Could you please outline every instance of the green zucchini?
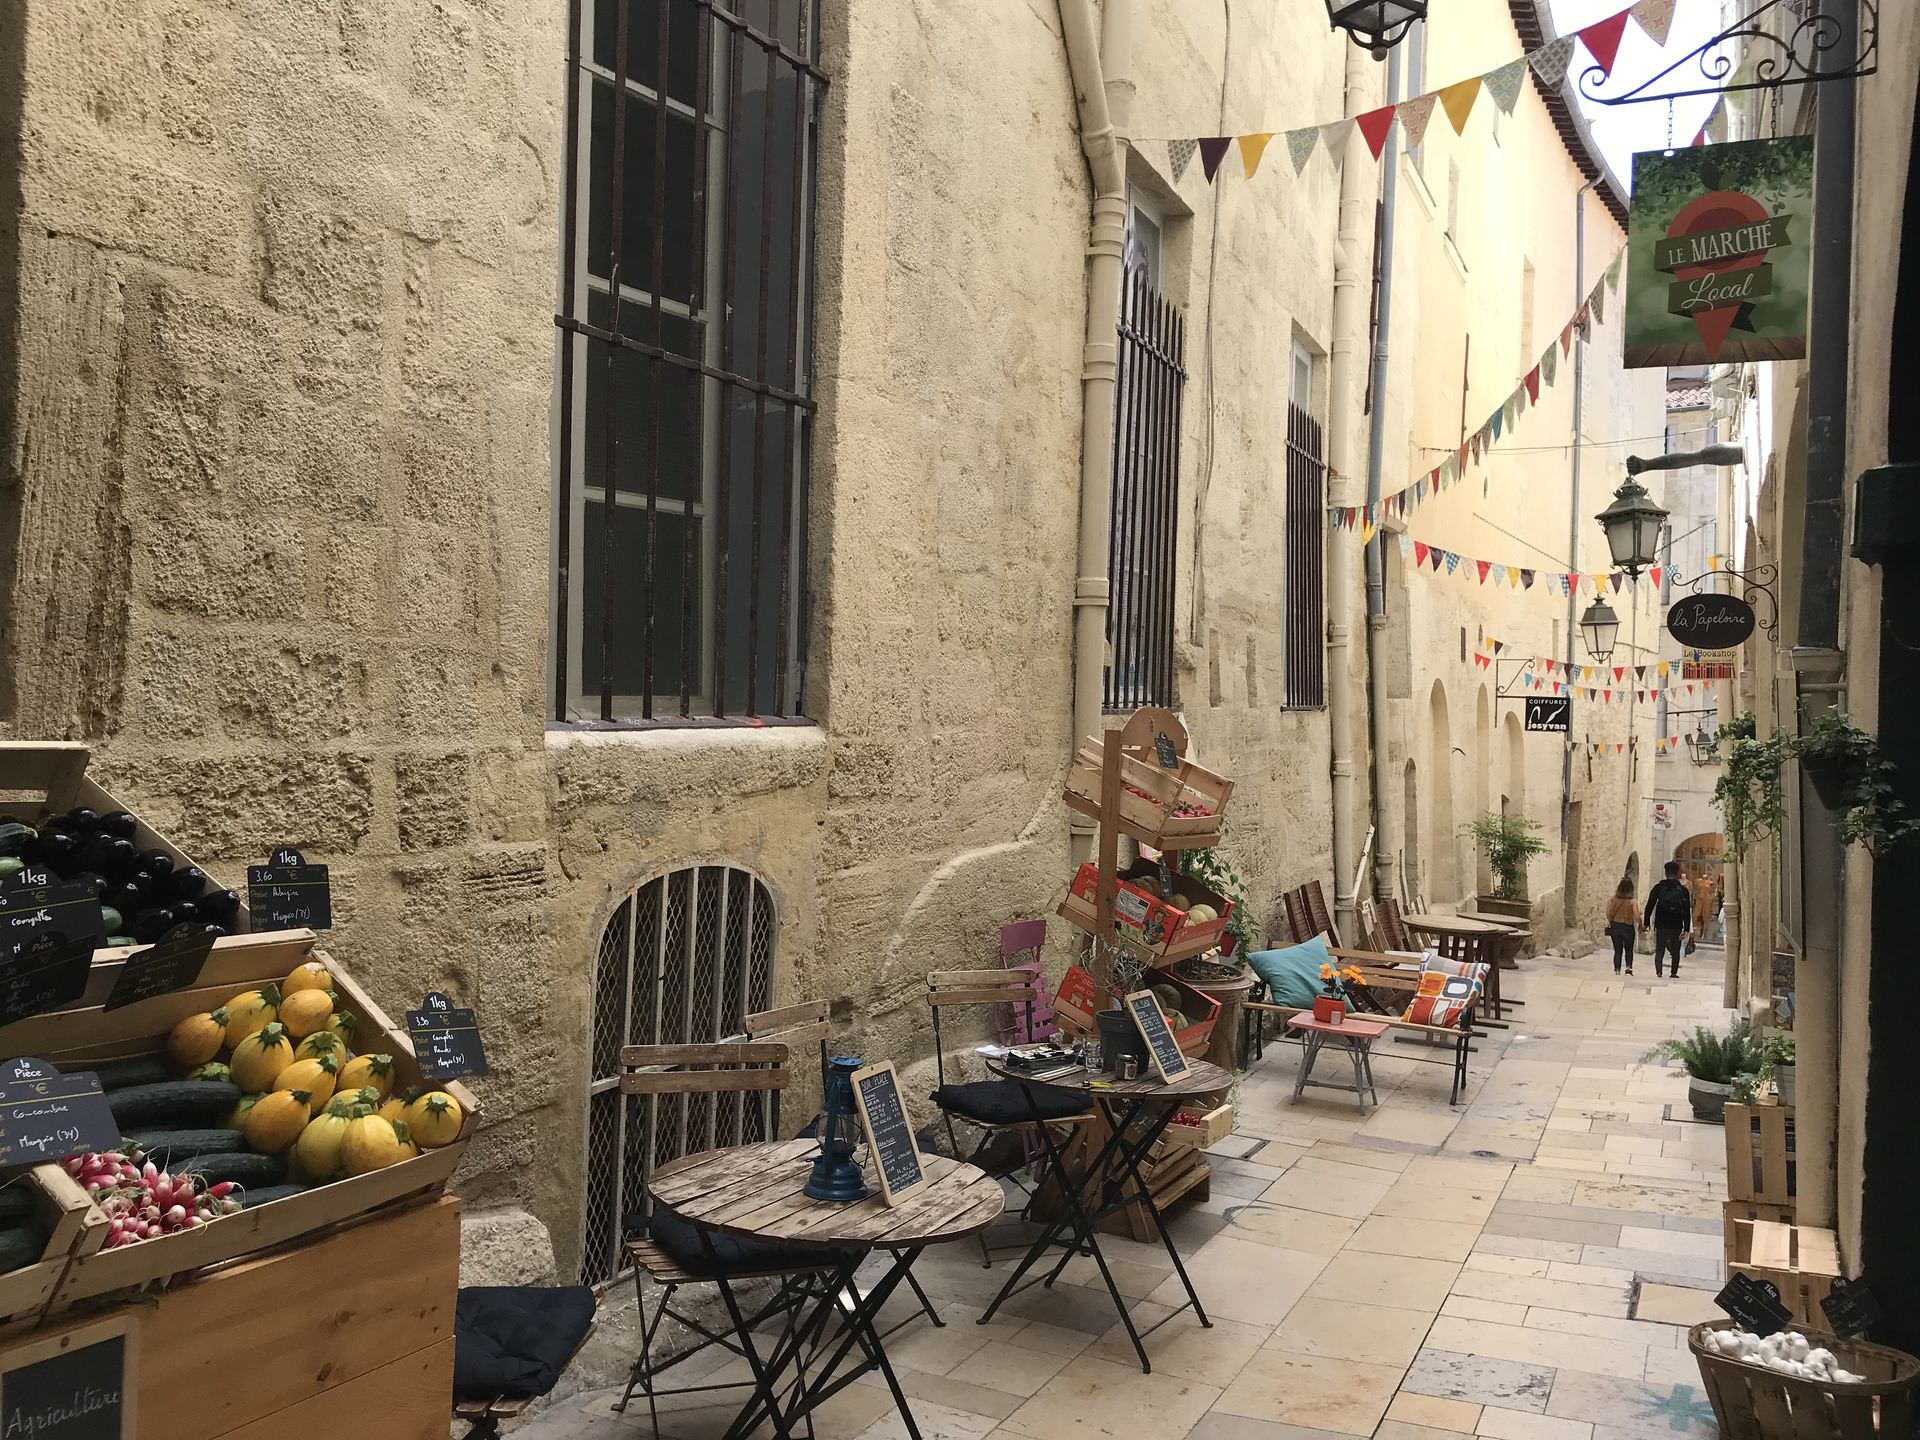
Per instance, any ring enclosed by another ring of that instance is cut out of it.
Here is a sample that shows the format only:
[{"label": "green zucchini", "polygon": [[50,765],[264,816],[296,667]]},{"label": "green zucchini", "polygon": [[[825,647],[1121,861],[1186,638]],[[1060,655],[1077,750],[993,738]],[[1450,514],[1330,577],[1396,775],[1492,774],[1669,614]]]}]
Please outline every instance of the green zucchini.
[{"label": "green zucchini", "polygon": [[114,1090],[170,1082],[174,1077],[172,1071],[164,1060],[157,1056],[143,1056],[126,1059],[106,1061],[91,1067],[98,1078],[103,1090]]},{"label": "green zucchini", "polygon": [[222,1154],[205,1154],[189,1160],[175,1169],[176,1174],[195,1174],[211,1185],[227,1180],[246,1187],[281,1185],[287,1179],[287,1163],[284,1157],[241,1152]]},{"label": "green zucchini", "polygon": [[122,1129],[145,1127],[191,1128],[219,1123],[240,1100],[242,1092],[234,1084],[215,1081],[176,1081],[133,1086],[109,1092],[106,1096],[111,1113]]},{"label": "green zucchini", "polygon": [[239,1191],[239,1197],[243,1209],[248,1209],[277,1200],[303,1193],[310,1187],[296,1183],[263,1186]]},{"label": "green zucchini", "polygon": [[0,1186],[0,1224],[9,1224],[33,1215],[37,1207],[39,1192],[36,1186],[23,1175]]},{"label": "green zucchini", "polygon": [[43,1256],[50,1231],[48,1227],[37,1222],[27,1221],[0,1229],[0,1272],[7,1272],[38,1262]]},{"label": "green zucchini", "polygon": [[171,1162],[189,1161],[199,1157],[231,1154],[244,1150],[244,1137],[240,1132],[223,1129],[161,1130],[160,1129],[126,1131],[123,1138],[162,1168],[172,1168]]}]

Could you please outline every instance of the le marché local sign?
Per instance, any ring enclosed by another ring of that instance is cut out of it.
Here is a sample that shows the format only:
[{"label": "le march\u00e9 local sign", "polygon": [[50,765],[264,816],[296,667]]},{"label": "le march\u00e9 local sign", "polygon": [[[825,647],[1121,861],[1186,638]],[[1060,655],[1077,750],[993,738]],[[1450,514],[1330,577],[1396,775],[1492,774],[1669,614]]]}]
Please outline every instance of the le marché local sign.
[{"label": "le march\u00e9 local sign", "polygon": [[1670,635],[1690,650],[1733,650],[1751,636],[1756,626],[1756,615],[1752,605],[1739,596],[1705,593],[1682,597],[1671,606],[1666,618],[1666,627]]},{"label": "le march\u00e9 local sign", "polygon": [[1630,367],[1799,359],[1805,355],[1813,158],[1811,137],[1788,137],[1635,154],[1623,363]]}]

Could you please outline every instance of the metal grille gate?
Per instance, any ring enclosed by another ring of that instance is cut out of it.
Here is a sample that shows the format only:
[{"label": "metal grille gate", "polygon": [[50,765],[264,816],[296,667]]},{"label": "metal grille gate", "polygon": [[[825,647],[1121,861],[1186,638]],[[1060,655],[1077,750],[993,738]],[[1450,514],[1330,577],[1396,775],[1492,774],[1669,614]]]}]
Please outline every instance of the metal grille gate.
[{"label": "metal grille gate", "polygon": [[1324,558],[1326,542],[1325,501],[1326,472],[1321,425],[1299,406],[1289,404],[1286,478],[1284,608],[1286,705],[1290,708],[1317,708],[1325,705],[1325,629]]},{"label": "metal grille gate", "polygon": [[740,1093],[625,1097],[618,1091],[619,1050],[627,1044],[707,1043],[740,1033],[742,1016],[771,1007],[777,919],[770,890],[748,871],[723,865],[674,870],[643,885],[615,910],[602,933],[594,979],[581,1284],[612,1280],[625,1265],[621,1247],[628,1217],[644,1211],[643,1158],[650,1167],[687,1153],[763,1138],[763,1112],[756,1100]]},{"label": "metal grille gate", "polygon": [[1150,285],[1143,271],[1134,270],[1123,287],[1118,335],[1109,562],[1110,589],[1107,634],[1111,654],[1105,681],[1104,708],[1110,712],[1173,704],[1173,641],[1180,425],[1184,384],[1184,323],[1175,306]]}]

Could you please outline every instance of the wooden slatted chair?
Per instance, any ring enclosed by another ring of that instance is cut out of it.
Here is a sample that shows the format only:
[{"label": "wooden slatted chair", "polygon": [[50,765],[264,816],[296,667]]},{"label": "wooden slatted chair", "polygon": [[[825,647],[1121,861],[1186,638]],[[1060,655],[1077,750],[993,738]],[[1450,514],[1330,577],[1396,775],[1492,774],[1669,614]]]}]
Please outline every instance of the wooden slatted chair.
[{"label": "wooden slatted chair", "polygon": [[1407,927],[1399,901],[1393,898],[1382,898],[1376,902],[1375,912],[1379,938],[1387,951],[1420,951],[1425,948]]},{"label": "wooden slatted chair", "polygon": [[[1063,1161],[1049,1127],[1082,1125],[1092,1120],[1094,1109],[1085,1098],[1004,1078],[953,1084],[946,1079],[942,1011],[965,1006],[1011,1006],[1025,1008],[1027,1033],[1032,1033],[1032,1011],[1041,994],[1032,972],[1022,970],[932,971],[927,977],[927,998],[933,1021],[937,1086],[930,1098],[940,1110],[954,1158],[979,1165],[986,1149],[1001,1135],[1012,1130],[1038,1135],[1044,1150],[1043,1167],[1057,1168]],[[1027,1192],[1029,1208],[1038,1188],[1027,1186],[1018,1174],[1025,1164],[1024,1151],[1020,1162],[996,1172],[996,1178],[1012,1180]],[[970,1154],[963,1153],[955,1121],[979,1131],[979,1137]],[[983,1233],[976,1235],[985,1266],[991,1266],[992,1252]]]},{"label": "wooden slatted chair", "polygon": [[[702,1315],[674,1308],[675,1295],[683,1288],[709,1282],[722,1273],[728,1281],[765,1280],[776,1282],[771,1297],[758,1312],[744,1318],[749,1330],[772,1318],[791,1319],[802,1302],[829,1281],[843,1257],[820,1247],[788,1246],[708,1233],[662,1210],[648,1214],[645,1233],[629,1239],[624,1247],[634,1270],[642,1346],[615,1412],[624,1412],[636,1388],[645,1394],[654,1431],[659,1431],[657,1402],[660,1396],[753,1387],[753,1381],[658,1388],[654,1378],[671,1366],[715,1344],[741,1355],[745,1352],[729,1332],[713,1329]],[[764,1109],[763,1134],[775,1135],[779,1127],[779,1093],[789,1082],[789,1046],[783,1043],[726,1041],[709,1044],[626,1046],[620,1053],[622,1095],[704,1094],[759,1096]],[[652,1344],[662,1323],[670,1317],[699,1338],[690,1345],[656,1361]],[[640,1189],[645,1195],[652,1159],[649,1146],[641,1148]],[[661,1291],[656,1311],[649,1321],[646,1283],[650,1279]]]}]

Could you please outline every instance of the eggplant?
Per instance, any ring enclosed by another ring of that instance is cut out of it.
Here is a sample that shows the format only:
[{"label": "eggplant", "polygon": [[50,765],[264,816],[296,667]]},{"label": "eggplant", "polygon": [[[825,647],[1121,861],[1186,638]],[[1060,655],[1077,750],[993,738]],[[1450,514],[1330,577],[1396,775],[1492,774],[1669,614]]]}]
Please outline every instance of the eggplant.
[{"label": "eggplant", "polygon": [[103,900],[111,887],[103,877],[93,872],[82,870],[72,873],[68,878],[69,882],[85,886],[94,897]]},{"label": "eggplant", "polygon": [[105,897],[106,902],[126,915],[133,915],[154,905],[159,898],[156,886],[150,877],[136,873],[120,883],[110,886]]},{"label": "eggplant", "polygon": [[73,835],[63,832],[44,828],[37,838],[23,848],[22,855],[29,863],[63,877],[77,869],[94,867],[84,865],[79,859],[81,844]]},{"label": "eggplant", "polygon": [[98,828],[105,834],[130,840],[134,838],[137,828],[137,819],[129,812],[122,810],[108,813],[99,817]]},{"label": "eggplant", "polygon": [[24,848],[37,838],[38,832],[31,826],[15,821],[0,822],[0,855],[9,856],[19,856]]},{"label": "eggplant", "polygon": [[158,940],[176,921],[175,913],[170,907],[156,906],[141,911],[133,915],[128,927],[129,932],[141,943],[151,943]]},{"label": "eggplant", "polygon": [[76,807],[60,817],[64,827],[76,833],[85,834],[94,833],[98,828],[99,816],[92,809],[83,806]]},{"label": "eggplant", "polygon": [[132,842],[123,838],[95,833],[77,846],[78,867],[96,871],[111,880],[124,880],[134,872],[139,853]]},{"label": "eggplant", "polygon": [[201,920],[231,928],[241,904],[241,896],[237,890],[228,889],[208,891],[193,902],[194,912]]},{"label": "eggplant", "polygon": [[161,892],[169,901],[176,902],[196,900],[210,884],[210,879],[201,867],[189,865],[174,870],[162,880]]},{"label": "eggplant", "polygon": [[149,875],[165,889],[165,883],[173,872],[174,866],[172,857],[164,851],[156,848],[137,852],[137,857],[134,868],[138,871]]}]

